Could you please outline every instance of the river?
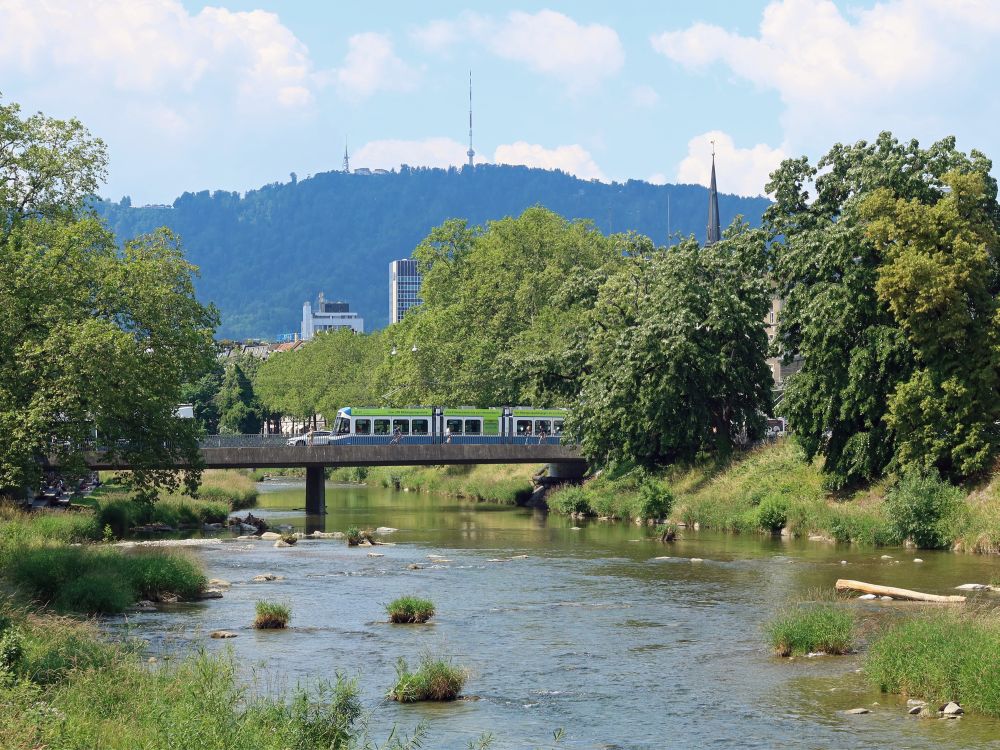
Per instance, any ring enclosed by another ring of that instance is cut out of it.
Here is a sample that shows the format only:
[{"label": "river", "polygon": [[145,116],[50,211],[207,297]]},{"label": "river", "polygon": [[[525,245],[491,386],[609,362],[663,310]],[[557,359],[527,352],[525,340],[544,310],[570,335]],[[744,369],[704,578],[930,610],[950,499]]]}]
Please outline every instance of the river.
[{"label": "river", "polygon": [[[228,648],[266,690],[333,677],[337,670],[358,676],[366,706],[374,710],[375,737],[383,739],[393,724],[406,731],[427,719],[429,748],[462,748],[485,731],[494,734],[494,750],[551,747],[556,729],[566,733],[558,748],[1000,748],[1000,722],[975,715],[951,721],[908,717],[903,699],[870,690],[859,673],[859,656],[780,659],[769,655],[760,627],[783,604],[844,577],[945,593],[960,582],[990,582],[998,569],[992,558],[925,551],[866,549],[815,542],[682,531],[682,539],[668,546],[646,538],[647,530],[627,525],[580,522],[529,510],[470,503],[449,498],[355,486],[327,485],[327,516],[306,519],[303,483],[265,482],[255,514],[302,530],[389,526],[394,546],[348,548],[342,540],[302,540],[292,549],[276,549],[268,542],[231,541],[199,550],[209,576],[233,582],[223,599],[169,607],[128,617],[130,632],[148,640],[151,654],[163,654],[184,647]],[[464,693],[477,699],[446,704],[401,705],[382,701],[399,656],[414,662],[426,651],[448,655],[472,672]],[[383,606],[404,594],[427,596],[439,609],[430,626],[388,625]],[[257,598],[289,603],[293,619],[288,631],[254,631],[249,627]],[[884,618],[918,606],[910,602],[854,602],[849,605]],[[236,631],[239,637],[223,641],[207,638],[215,628]],[[252,577],[265,571],[285,577],[272,583],[250,583]],[[844,709],[871,707],[868,715],[844,715]]]}]

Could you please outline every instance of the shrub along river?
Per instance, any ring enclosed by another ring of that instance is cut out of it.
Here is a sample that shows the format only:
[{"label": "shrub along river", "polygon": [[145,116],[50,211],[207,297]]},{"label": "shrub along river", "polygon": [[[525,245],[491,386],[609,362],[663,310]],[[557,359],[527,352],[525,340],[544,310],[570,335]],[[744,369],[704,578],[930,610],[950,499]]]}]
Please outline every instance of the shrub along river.
[{"label": "shrub along river", "polygon": [[[591,748],[739,747],[744,748],[943,748],[1000,747],[1000,721],[971,715],[952,721],[909,717],[903,698],[881,694],[865,685],[858,656],[780,659],[769,654],[760,626],[786,603],[817,590],[830,591],[838,576],[947,594],[958,583],[991,581],[998,566],[988,557],[896,549],[865,549],[815,542],[683,531],[677,543],[664,545],[636,526],[580,522],[529,510],[463,502],[457,499],[353,486],[327,485],[327,516],[305,518],[303,483],[265,482],[254,514],[301,531],[394,526],[390,546],[348,548],[343,540],[303,540],[291,549],[275,549],[270,542],[233,540],[199,549],[209,576],[232,582],[223,599],[164,607],[161,611],[128,616],[131,633],[149,641],[151,654],[165,655],[181,647],[227,648],[263,690],[333,678],[336,671],[357,676],[379,738],[394,725],[407,732],[423,719],[429,723],[428,748],[462,748],[485,731],[494,734],[493,748],[550,747],[554,730],[566,730],[559,747]],[[445,704],[382,704],[399,656],[414,662],[425,652],[449,655],[472,672],[464,693],[477,699]],[[399,595],[430,597],[438,608],[431,625],[388,625],[384,606]],[[288,631],[252,631],[254,601],[264,598],[291,605],[292,621]],[[892,618],[921,604],[853,601],[844,606]],[[207,637],[216,628],[237,632],[238,638],[222,641]],[[269,583],[249,582],[263,572],[284,577]],[[845,709],[870,707],[870,715],[844,715]]]}]

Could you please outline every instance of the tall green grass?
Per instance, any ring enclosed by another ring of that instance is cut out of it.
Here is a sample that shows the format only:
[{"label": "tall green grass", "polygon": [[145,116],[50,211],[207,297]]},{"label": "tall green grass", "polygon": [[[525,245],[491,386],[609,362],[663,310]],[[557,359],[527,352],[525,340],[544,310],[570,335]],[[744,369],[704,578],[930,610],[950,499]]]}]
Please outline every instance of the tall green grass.
[{"label": "tall green grass", "polygon": [[411,596],[404,596],[394,600],[387,605],[386,610],[391,623],[426,623],[435,613],[435,606],[431,600]]},{"label": "tall green grass", "polygon": [[844,654],[852,651],[854,620],[850,613],[832,603],[803,603],[785,610],[765,625],[765,630],[769,643],[777,655],[784,657],[819,652],[830,654]]},{"label": "tall green grass", "polygon": [[256,689],[242,681],[237,666],[231,656],[199,654],[172,659],[150,668],[134,646],[102,642],[91,625],[63,618],[28,616],[18,613],[14,625],[21,634],[23,653],[16,663],[14,679],[0,682],[0,748],[100,748],[104,750],[168,750],[179,747],[197,747],[201,750],[373,750],[377,747],[395,750],[418,747],[424,732],[418,731],[415,744],[399,738],[376,744],[367,733],[356,681],[339,675],[332,681],[319,683],[309,690],[297,688],[288,693]]},{"label": "tall green grass", "polygon": [[950,612],[930,612],[907,618],[889,627],[871,642],[864,664],[864,673],[870,682],[884,692],[901,694],[939,703],[956,701],[966,709],[994,716],[1000,716],[1000,630],[1000,619],[996,613]]},{"label": "tall green grass", "polygon": [[290,608],[286,605],[264,601],[257,601],[255,607],[255,618],[252,625],[256,629],[282,629],[286,628],[290,620],[291,614]]},{"label": "tall green grass", "polygon": [[417,467],[370,467],[365,475],[364,482],[385,487],[448,495],[480,501],[508,505],[515,505],[529,497],[532,491],[531,476],[539,471],[540,467],[528,465],[475,465],[469,466]]},{"label": "tall green grass", "polygon": [[424,654],[416,671],[411,671],[403,658],[399,660],[396,667],[397,677],[396,684],[389,691],[387,697],[392,700],[403,702],[438,701],[451,701],[458,697],[467,679],[467,671],[455,666],[449,659],[439,658]]}]

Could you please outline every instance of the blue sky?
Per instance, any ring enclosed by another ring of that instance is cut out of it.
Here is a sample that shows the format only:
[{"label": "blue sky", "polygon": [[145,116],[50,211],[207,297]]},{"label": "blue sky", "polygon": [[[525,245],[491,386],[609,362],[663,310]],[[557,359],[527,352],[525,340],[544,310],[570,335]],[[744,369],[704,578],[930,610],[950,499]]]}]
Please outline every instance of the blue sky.
[{"label": "blue sky", "polygon": [[784,156],[820,156],[833,142],[871,138],[882,128],[926,143],[953,133],[961,146],[1000,155],[997,130],[1000,102],[993,92],[1000,67],[1000,3],[992,0],[893,0],[845,3],[803,0],[678,3],[629,2],[307,2],[303,0],[224,0],[209,5],[191,0],[0,0],[0,91],[5,99],[56,116],[77,116],[108,143],[111,161],[105,196],[131,195],[135,204],[169,202],[184,190],[248,188],[340,167],[346,137],[354,166],[445,165],[466,160],[468,70],[474,75],[474,144],[478,160],[561,168],[589,179],[706,182],[712,139],[718,152],[720,189],[750,195],[763,193],[767,174]]}]

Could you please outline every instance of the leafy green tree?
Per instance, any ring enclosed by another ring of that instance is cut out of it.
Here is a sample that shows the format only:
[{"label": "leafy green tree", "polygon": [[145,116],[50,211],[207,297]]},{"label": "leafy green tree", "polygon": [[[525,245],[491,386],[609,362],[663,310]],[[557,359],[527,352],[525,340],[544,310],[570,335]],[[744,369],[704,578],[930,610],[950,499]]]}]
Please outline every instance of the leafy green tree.
[{"label": "leafy green tree", "polygon": [[[989,176],[991,162],[975,150],[969,156],[956,150],[954,139],[945,139],[924,150],[915,140],[903,144],[884,132],[873,143],[837,144],[813,167],[806,159],[786,160],[772,176],[767,190],[775,195],[775,204],[765,213],[765,223],[775,241],[773,271],[777,292],[785,301],[778,332],[779,344],[788,357],[798,354],[804,357],[803,369],[791,379],[783,408],[809,457],[821,455],[830,486],[836,487],[876,479],[899,454],[906,462],[915,460],[914,450],[926,456],[927,440],[900,454],[901,428],[906,425],[928,425],[941,416],[940,403],[921,415],[913,415],[914,397],[895,394],[926,366],[912,336],[896,312],[915,303],[913,283],[927,270],[928,246],[943,248],[951,244],[947,231],[935,237],[932,225],[920,230],[925,250],[895,248],[889,253],[890,235],[874,225],[889,214],[891,200],[909,201],[911,206],[935,206],[951,189],[945,179],[950,172],[981,175],[984,189],[976,222],[996,225],[996,184]],[[957,466],[974,466],[966,462],[965,438],[949,439],[929,452],[941,455],[946,443],[959,451]],[[920,375],[907,390],[929,393]],[[948,418],[936,424],[941,431],[951,431]],[[995,285],[995,264],[985,285]],[[985,362],[965,362],[965,367],[980,368]]]},{"label": "leafy green tree", "polygon": [[572,426],[588,455],[599,461],[619,461],[652,467],[695,457],[700,451],[726,455],[736,444],[761,437],[771,398],[771,379],[766,363],[767,341],[762,320],[769,303],[764,234],[739,222],[727,231],[724,241],[703,249],[691,238],[670,249],[656,249],[642,237],[628,251],[628,262],[600,288],[587,345],[588,359],[579,400],[574,409]]},{"label": "leafy green tree", "polygon": [[[149,497],[158,486],[177,487],[178,473],[158,467],[181,461],[198,468],[196,424],[173,417],[184,383],[195,380],[210,368],[215,357],[212,337],[217,318],[215,311],[196,302],[192,280],[196,269],[185,261],[176,237],[164,229],[128,242],[120,249],[111,232],[81,212],[82,200],[103,174],[106,159],[102,145],[73,120],[67,123],[37,115],[21,120],[15,105],[0,106],[0,431],[0,487],[16,490],[37,486],[46,458],[57,457],[66,471],[83,470],[83,451],[96,436],[114,456],[132,465],[131,480],[138,492]],[[197,481],[197,470],[183,475],[190,489]]]},{"label": "leafy green tree", "polygon": [[262,409],[254,392],[251,380],[244,371],[244,364],[239,360],[229,363],[226,368],[221,387],[215,399],[219,412],[219,428],[221,432],[235,434],[257,434],[261,429],[263,420]]}]

